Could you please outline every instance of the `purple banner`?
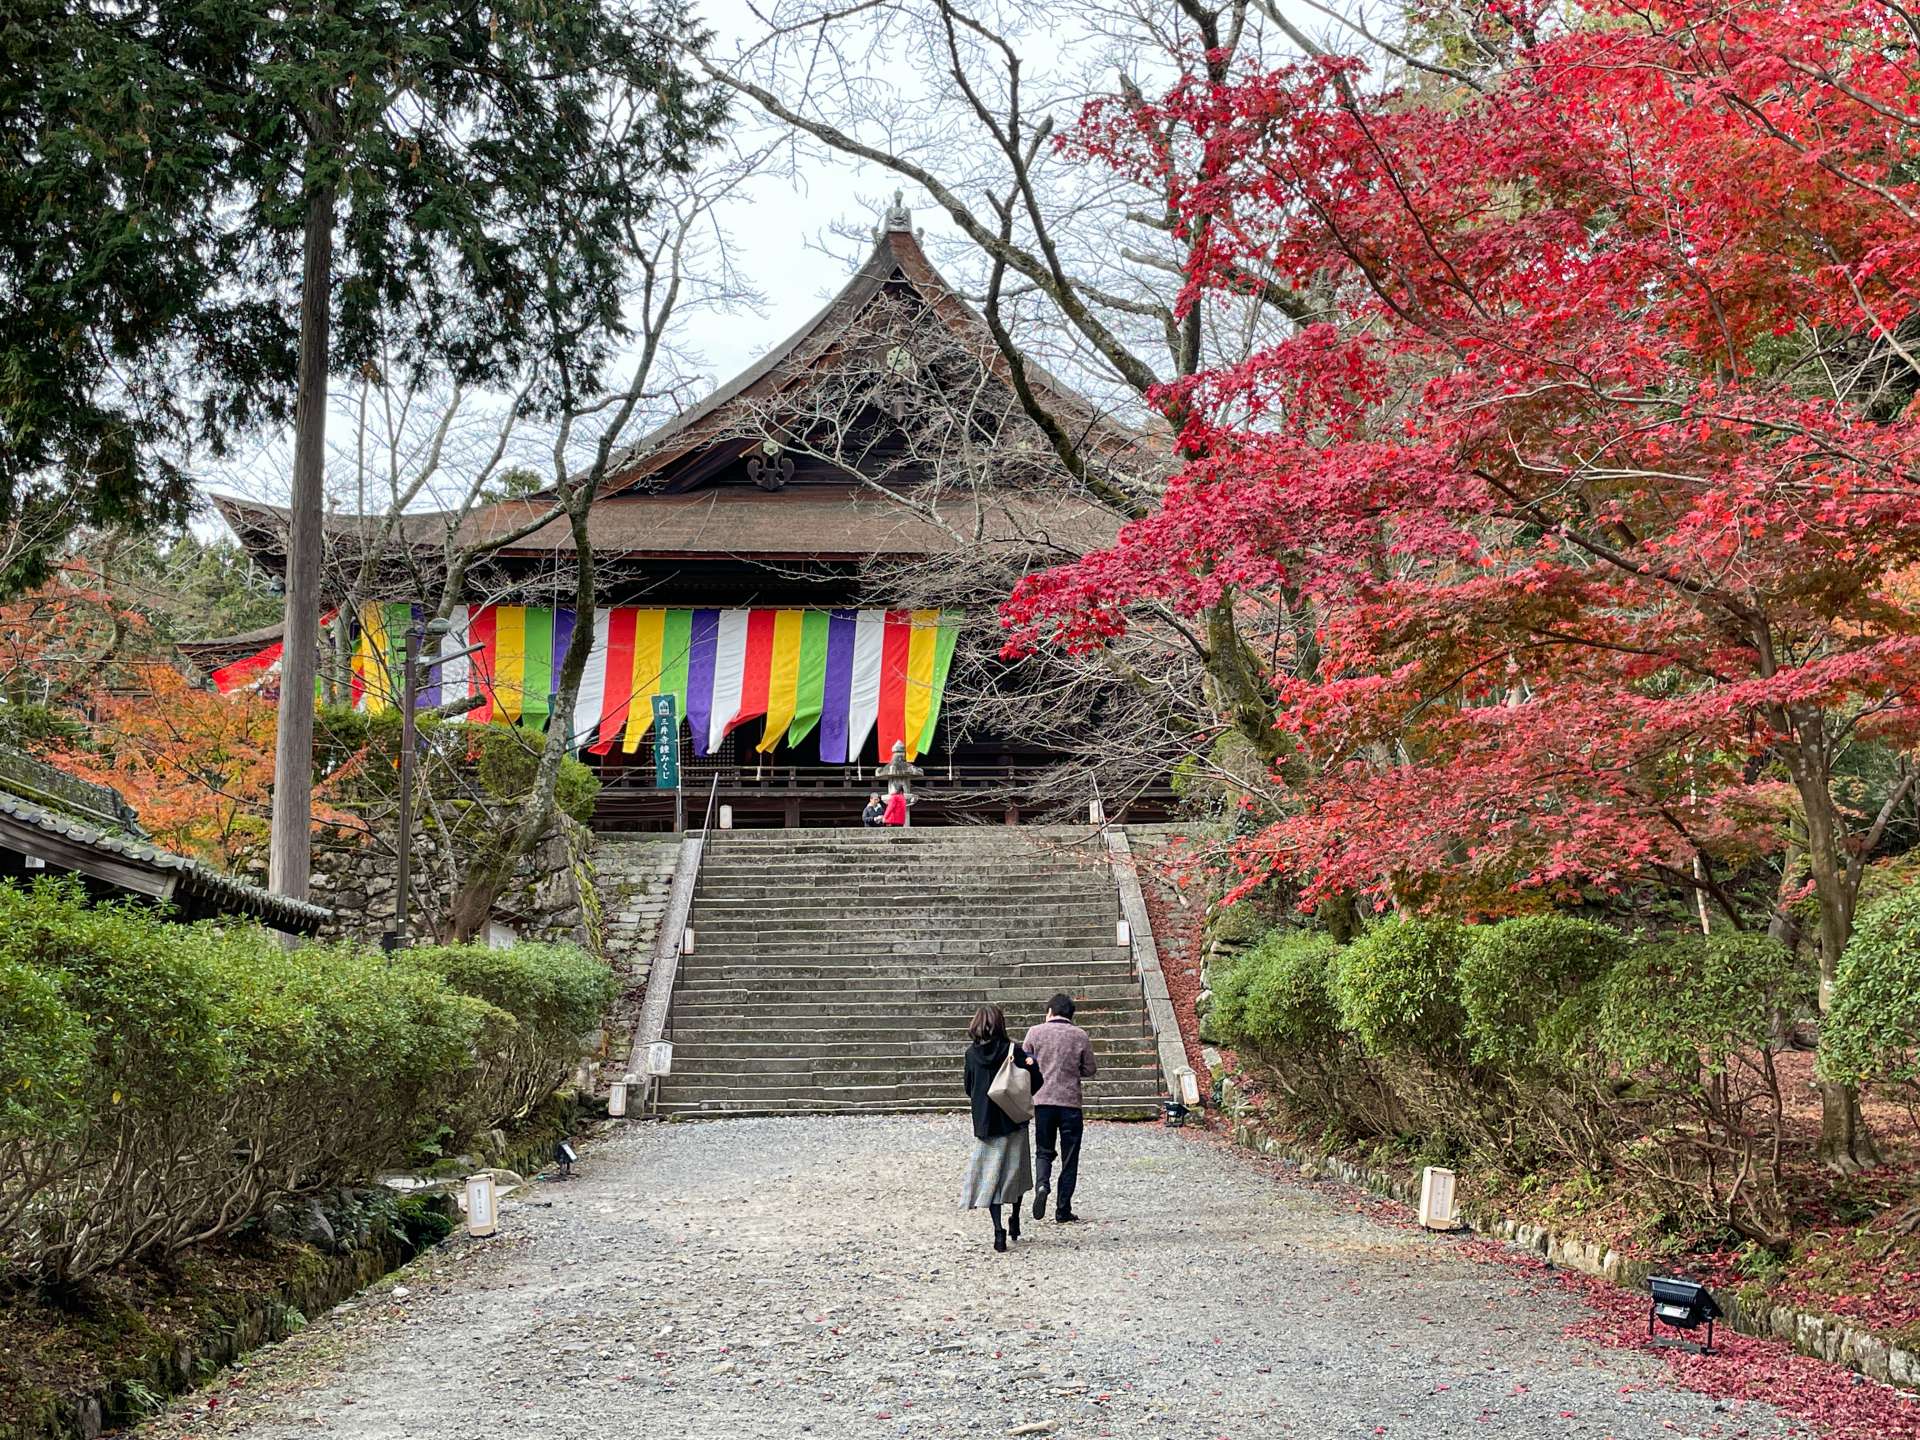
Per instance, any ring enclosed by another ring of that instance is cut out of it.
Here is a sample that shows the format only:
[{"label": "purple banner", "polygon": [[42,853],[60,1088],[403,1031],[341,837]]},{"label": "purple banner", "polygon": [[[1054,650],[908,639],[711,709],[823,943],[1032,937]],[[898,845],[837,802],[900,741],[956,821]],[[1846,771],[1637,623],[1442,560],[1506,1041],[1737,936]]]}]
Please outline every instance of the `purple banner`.
[{"label": "purple banner", "polygon": [[720,615],[718,609],[697,609],[692,611],[688,667],[687,712],[695,755],[706,756],[710,721]]},{"label": "purple banner", "polygon": [[[556,608],[553,621],[552,662],[550,667],[549,700],[550,709],[558,695],[563,670],[575,625],[575,612],[570,608]],[[585,642],[591,644],[591,631]]]},{"label": "purple banner", "polygon": [[830,613],[820,732],[820,755],[823,763],[847,764],[848,723],[857,612],[852,610],[835,610]]}]

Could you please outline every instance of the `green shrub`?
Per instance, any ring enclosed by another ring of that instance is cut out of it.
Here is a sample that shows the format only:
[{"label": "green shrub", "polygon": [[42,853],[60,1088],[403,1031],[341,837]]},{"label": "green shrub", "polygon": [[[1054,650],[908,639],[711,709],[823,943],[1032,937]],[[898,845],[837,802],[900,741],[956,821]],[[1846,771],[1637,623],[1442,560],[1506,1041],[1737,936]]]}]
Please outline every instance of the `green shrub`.
[{"label": "green shrub", "polygon": [[11,1271],[49,1282],[71,1282],[133,1257],[166,1252],[236,1229],[285,1195],[320,1191],[404,1162],[425,1135],[455,1140],[514,1119],[564,1080],[613,986],[606,969],[580,952],[554,947],[439,947],[395,960],[352,946],[308,946],[291,952],[258,928],[172,925],[150,907],[90,904],[78,884],[48,880],[27,889],[0,883],[0,1215],[0,1258]]},{"label": "green shrub", "polygon": [[1330,937],[1316,932],[1275,930],[1239,959],[1215,994],[1215,1009],[1209,1015],[1225,1042],[1270,1052],[1328,1049],[1341,1043],[1338,1010],[1328,989],[1329,967],[1338,947]]},{"label": "green shrub", "polygon": [[1732,1060],[1772,1048],[1777,1015],[1807,1002],[1811,986],[1784,947],[1760,934],[1722,931],[1709,938],[1694,936],[1632,947],[1608,976],[1595,1030],[1607,1055],[1624,1069],[1688,1078],[1725,1072]]},{"label": "green shrub", "polygon": [[68,1007],[57,982],[17,961],[0,960],[0,1140],[64,1134],[84,1111],[81,1096],[91,1059],[91,1036],[83,1020]]},{"label": "green shrub", "polygon": [[1468,929],[1450,920],[1392,917],[1377,924],[1340,952],[1331,974],[1331,991],[1344,1029],[1355,1035],[1370,1056],[1406,1055],[1431,1060],[1457,1057],[1464,1049],[1465,1015],[1458,996],[1457,974],[1469,940]]},{"label": "green shrub", "polygon": [[[485,1128],[523,1118],[565,1079],[584,1033],[596,1026],[618,989],[608,967],[575,946],[520,944],[498,950],[476,945],[425,947],[403,952],[406,966],[432,975],[489,1007],[479,1046],[487,1061],[471,1095],[475,1110],[471,1128]],[[556,1071],[556,1057],[565,1057],[567,1063]]]},{"label": "green shrub", "polygon": [[1920,1091],[1920,887],[1903,890],[1869,907],[1861,915],[1838,968],[1832,1006],[1822,1025],[1819,1066],[1824,1076],[1852,1084],[1889,1084]]},{"label": "green shrub", "polygon": [[1474,928],[1459,964],[1458,989],[1474,1060],[1512,1069],[1566,1054],[1590,1028],[1600,997],[1596,985],[1628,951],[1625,937],[1608,925],[1573,917],[1549,914],[1517,918]]},{"label": "green shrub", "polygon": [[1634,946],[1608,975],[1595,1032],[1604,1054],[1623,1074],[1617,1103],[1615,1168],[1639,1177],[1664,1210],[1699,1223],[1719,1223],[1770,1247],[1782,1244],[1789,1231],[1781,1186],[1782,1092],[1777,1066],[1779,1018],[1812,998],[1809,980],[1785,948],[1761,935],[1723,932]]},{"label": "green shrub", "polygon": [[[465,725],[461,732],[481,785],[494,799],[511,803],[530,795],[544,739],[541,733],[497,722],[484,725]],[[590,768],[573,755],[563,756],[555,783],[555,802],[559,810],[582,824],[590,822],[600,783]]]}]

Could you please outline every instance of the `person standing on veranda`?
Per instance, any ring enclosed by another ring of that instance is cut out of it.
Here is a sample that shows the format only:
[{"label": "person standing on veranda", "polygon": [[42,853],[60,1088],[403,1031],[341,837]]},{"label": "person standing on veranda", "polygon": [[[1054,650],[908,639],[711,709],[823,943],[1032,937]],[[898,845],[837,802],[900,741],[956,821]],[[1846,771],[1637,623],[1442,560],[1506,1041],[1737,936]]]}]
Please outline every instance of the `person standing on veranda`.
[{"label": "person standing on veranda", "polygon": [[[971,1042],[965,1058],[964,1087],[970,1100],[975,1145],[963,1178],[961,1204],[967,1210],[987,1207],[993,1224],[995,1251],[1006,1252],[1009,1240],[1019,1240],[1021,1204],[1033,1181],[1028,1122],[1013,1120],[990,1096],[991,1087],[1010,1054],[1015,1065],[1027,1072],[1034,1087],[1039,1088],[1042,1072],[1030,1058],[1011,1045],[1002,1009],[986,1004],[978,1009],[967,1031]],[[1010,1213],[1003,1224],[1003,1207]]]},{"label": "person standing on veranda", "polygon": [[1071,1223],[1078,1219],[1072,1205],[1078,1178],[1084,1124],[1081,1082],[1096,1075],[1096,1066],[1087,1032],[1072,1023],[1076,1003],[1062,991],[1049,999],[1045,1022],[1030,1029],[1022,1041],[1026,1054],[1038,1063],[1045,1080],[1034,1092],[1034,1123],[1038,1168],[1033,1207],[1034,1218],[1045,1218],[1052,1183],[1054,1160],[1059,1159],[1057,1223]]}]

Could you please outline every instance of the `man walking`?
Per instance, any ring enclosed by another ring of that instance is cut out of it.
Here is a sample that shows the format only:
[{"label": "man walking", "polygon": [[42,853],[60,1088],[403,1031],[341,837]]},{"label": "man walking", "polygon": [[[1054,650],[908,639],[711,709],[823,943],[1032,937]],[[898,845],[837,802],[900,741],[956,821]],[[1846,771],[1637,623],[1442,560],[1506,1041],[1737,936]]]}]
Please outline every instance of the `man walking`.
[{"label": "man walking", "polygon": [[1034,1218],[1045,1218],[1056,1155],[1060,1160],[1056,1221],[1069,1224],[1078,1218],[1071,1207],[1077,1183],[1084,1122],[1081,1081],[1095,1075],[1095,1065],[1088,1033],[1071,1022],[1076,1007],[1071,996],[1059,992],[1049,999],[1045,1022],[1028,1030],[1022,1045],[1039,1066],[1042,1082],[1034,1096],[1034,1129],[1038,1165],[1033,1205]]}]

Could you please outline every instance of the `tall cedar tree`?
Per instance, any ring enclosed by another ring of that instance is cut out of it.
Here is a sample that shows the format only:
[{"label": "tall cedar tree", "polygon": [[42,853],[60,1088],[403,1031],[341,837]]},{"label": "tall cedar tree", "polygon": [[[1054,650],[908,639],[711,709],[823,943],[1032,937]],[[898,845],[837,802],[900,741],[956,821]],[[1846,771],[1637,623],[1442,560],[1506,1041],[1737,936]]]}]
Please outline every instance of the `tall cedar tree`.
[{"label": "tall cedar tree", "polygon": [[[680,0],[549,0],[318,0],[289,8],[255,1],[117,0],[112,4],[27,0],[0,33],[0,212],[28,222],[6,226],[0,255],[0,522],[69,497],[83,518],[176,519],[189,498],[176,449],[196,440],[216,447],[249,423],[294,414],[293,521],[273,880],[283,893],[305,894],[311,675],[318,611],[318,543],[327,373],[382,364],[445,372],[466,385],[498,381],[543,356],[566,371],[572,393],[590,392],[620,328],[628,233],[653,204],[658,176],[682,169],[722,120],[720,101],[678,67],[685,48],[703,40]],[[0,579],[30,581],[33,564]]]},{"label": "tall cedar tree", "polygon": [[337,360],[352,365],[374,354],[374,335],[385,332],[408,359],[432,358],[474,378],[508,369],[524,347],[528,298],[558,286],[583,319],[612,320],[620,220],[649,204],[648,177],[714,128],[718,108],[672,65],[672,44],[690,33],[677,0],[642,11],[619,5],[329,3],[299,6],[154,0],[107,4],[20,0],[0,35],[0,319],[0,525],[22,526],[37,538],[0,573],[0,593],[16,593],[47,577],[72,528],[110,521],[177,521],[191,498],[180,458],[197,443],[218,451],[235,431],[292,413],[302,238],[311,194],[327,190],[340,197]]},{"label": "tall cedar tree", "polygon": [[[1858,808],[1837,784],[1856,746],[1911,744],[1920,674],[1920,610],[1910,578],[1920,558],[1920,328],[1915,319],[1920,273],[1920,46],[1905,10],[1870,0],[1669,0],[1635,7],[1587,0],[1566,29],[1537,30],[1545,5],[1504,7],[1518,59],[1490,92],[1428,97],[1369,93],[1358,65],[1330,60],[1218,84],[1196,71],[1152,105],[1090,109],[1074,142],[1097,162],[1167,171],[1154,139],[1174,116],[1198,132],[1205,174],[1177,197],[1185,222],[1210,228],[1181,303],[1206,307],[1248,267],[1338,287],[1352,324],[1311,326],[1238,366],[1162,393],[1191,461],[1158,513],[1128,527],[1114,549],[1025,583],[1007,607],[1015,645],[1099,646],[1143,601],[1172,599],[1184,611],[1304,593],[1319,619],[1313,639],[1274,670],[1298,802],[1247,845],[1248,869],[1295,876],[1308,898],[1361,894],[1381,904],[1492,907],[1528,888],[1562,894],[1649,873],[1698,890],[1745,922],[1720,877],[1746,856],[1787,847],[1781,911],[1807,887],[1817,902],[1823,1011],[1853,923],[1861,869],[1906,786]],[[1824,1082],[1822,1156],[1841,1169],[1875,1158],[1851,1090]]]}]

